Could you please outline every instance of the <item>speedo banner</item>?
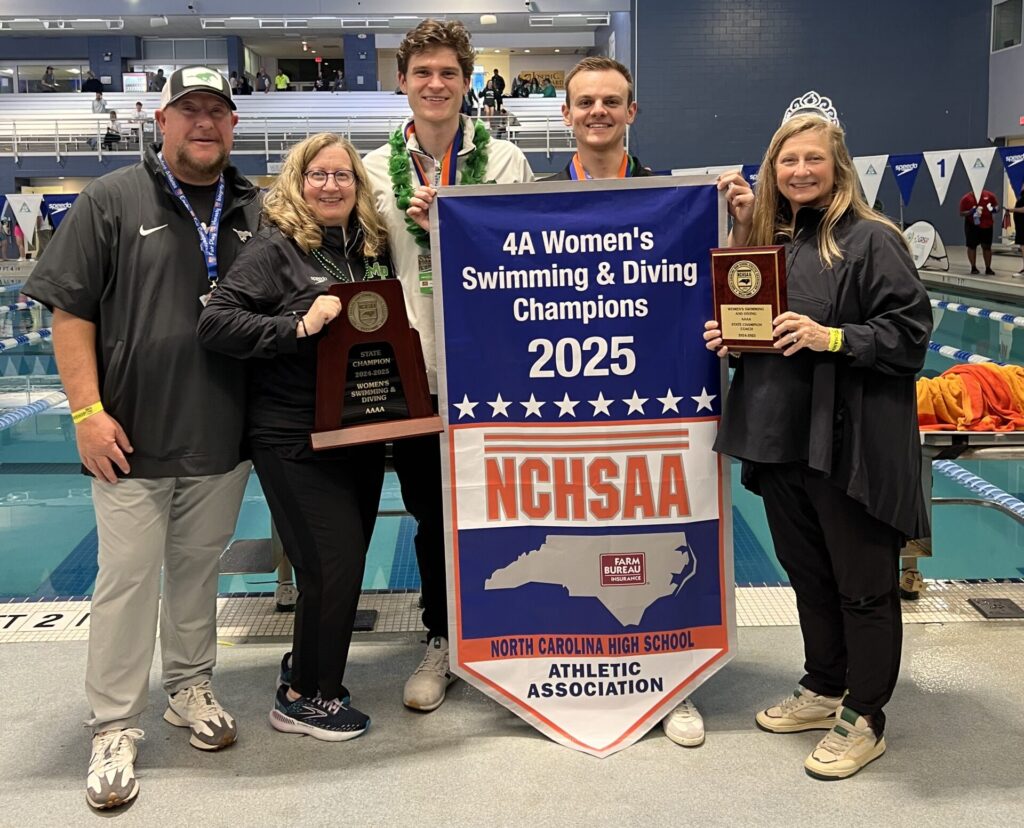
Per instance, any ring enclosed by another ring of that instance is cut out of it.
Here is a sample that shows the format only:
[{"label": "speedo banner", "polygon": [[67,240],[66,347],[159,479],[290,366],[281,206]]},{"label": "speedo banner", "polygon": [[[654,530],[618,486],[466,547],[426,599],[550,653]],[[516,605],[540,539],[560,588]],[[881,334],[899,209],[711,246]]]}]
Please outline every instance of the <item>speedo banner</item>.
[{"label": "speedo banner", "polygon": [[725,239],[725,209],[710,176],[440,188],[431,236],[438,338],[440,404],[447,427],[442,437],[452,670],[561,744],[602,758],[632,744],[733,655],[735,634],[728,465],[711,450],[719,422],[723,365],[703,345],[702,330],[712,308],[709,250]]}]

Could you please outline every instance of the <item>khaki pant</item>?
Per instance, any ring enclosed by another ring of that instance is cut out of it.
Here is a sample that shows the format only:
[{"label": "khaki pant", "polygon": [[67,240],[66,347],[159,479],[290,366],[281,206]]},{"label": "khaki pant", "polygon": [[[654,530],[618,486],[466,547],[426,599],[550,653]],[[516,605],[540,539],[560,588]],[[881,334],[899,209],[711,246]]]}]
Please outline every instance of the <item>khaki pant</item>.
[{"label": "khaki pant", "polygon": [[[220,555],[233,534],[251,465],[246,461],[227,474],[193,477],[120,480],[116,485],[93,481],[92,488],[99,540],[99,568],[92,600],[85,690],[93,714],[86,724],[96,732],[108,729],[135,727],[146,705],[159,616],[164,691],[170,694],[211,677],[216,658],[216,600]],[[163,573],[163,601],[161,597],[161,569]]]}]

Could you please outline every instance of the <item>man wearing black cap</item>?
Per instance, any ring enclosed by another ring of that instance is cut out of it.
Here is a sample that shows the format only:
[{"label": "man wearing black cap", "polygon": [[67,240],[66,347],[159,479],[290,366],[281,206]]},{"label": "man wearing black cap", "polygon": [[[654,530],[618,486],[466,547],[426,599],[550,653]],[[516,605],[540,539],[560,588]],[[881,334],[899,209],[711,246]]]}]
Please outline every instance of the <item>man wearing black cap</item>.
[{"label": "man wearing black cap", "polygon": [[165,83],[156,115],[165,143],[148,147],[143,161],[98,178],[84,189],[29,278],[24,292],[54,309],[53,340],[58,364],[71,409],[81,461],[91,477],[99,546],[99,567],[92,599],[86,683],[93,735],[86,799],[95,808],[113,808],[134,798],[139,790],[133,767],[159,625],[167,723],[189,729],[191,745],[211,752],[236,741],[235,721],[218,703],[209,685],[216,656],[216,602],[219,556],[233,532],[250,466],[241,460],[244,378],[235,361],[200,348],[194,333],[203,303],[258,225],[258,191],[227,163],[237,116],[227,81],[215,70],[196,65],[173,72]]}]

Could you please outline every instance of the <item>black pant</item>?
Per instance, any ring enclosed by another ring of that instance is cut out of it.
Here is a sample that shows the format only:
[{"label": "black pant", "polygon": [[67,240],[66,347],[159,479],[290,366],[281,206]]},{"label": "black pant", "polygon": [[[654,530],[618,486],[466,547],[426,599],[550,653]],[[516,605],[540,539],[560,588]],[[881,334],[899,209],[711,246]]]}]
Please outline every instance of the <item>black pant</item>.
[{"label": "black pant", "polygon": [[417,521],[417,532],[414,540],[420,577],[424,608],[422,619],[430,637],[437,636],[448,637],[447,594],[443,524],[441,456],[440,440],[436,434],[400,440],[393,443],[393,466],[398,477],[405,507]]},{"label": "black pant", "polygon": [[293,672],[292,689],[305,696],[314,696],[319,692],[326,700],[340,697],[365,565],[366,554],[376,518],[384,472],[384,445],[378,444],[320,453],[308,459],[289,459],[268,448],[253,448],[253,461],[283,545],[294,568],[299,594],[295,611],[292,666]]},{"label": "black pant", "polygon": [[757,475],[777,556],[785,569],[794,590],[804,642],[806,675],[799,682],[810,691],[829,696],[847,695],[844,704],[861,715],[871,715],[877,733],[884,727],[883,707],[891,698],[899,672],[902,642],[901,610],[898,583],[898,558],[902,537],[896,529],[868,515],[864,507],[831,483],[799,467],[759,465]]}]

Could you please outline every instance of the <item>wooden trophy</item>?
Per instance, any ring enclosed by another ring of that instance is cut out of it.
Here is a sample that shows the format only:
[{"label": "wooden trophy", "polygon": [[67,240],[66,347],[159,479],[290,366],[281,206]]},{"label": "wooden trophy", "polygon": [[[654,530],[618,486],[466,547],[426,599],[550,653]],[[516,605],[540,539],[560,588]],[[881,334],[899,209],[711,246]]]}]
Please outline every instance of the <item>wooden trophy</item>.
[{"label": "wooden trophy", "polygon": [[409,326],[401,284],[397,279],[331,285],[328,292],[342,300],[342,312],[329,326],[318,346],[315,422],[310,444],[316,450],[387,441],[442,432],[442,420],[433,410],[419,335]]}]

